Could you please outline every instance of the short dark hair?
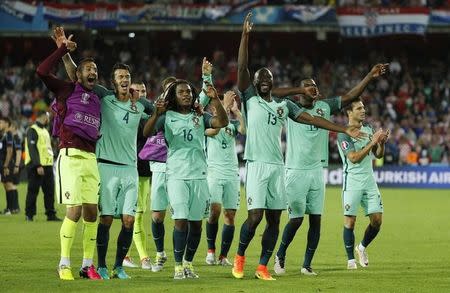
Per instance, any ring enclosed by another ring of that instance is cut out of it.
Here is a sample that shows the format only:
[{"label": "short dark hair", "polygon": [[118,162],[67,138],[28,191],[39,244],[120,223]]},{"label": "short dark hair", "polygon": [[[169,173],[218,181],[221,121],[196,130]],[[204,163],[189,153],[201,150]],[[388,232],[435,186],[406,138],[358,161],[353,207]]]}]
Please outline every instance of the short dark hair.
[{"label": "short dark hair", "polygon": [[113,67],[111,73],[111,82],[115,83],[114,82],[114,75],[116,70],[121,69],[127,70],[131,75],[131,71],[130,68],[127,64],[121,63],[116,63]]},{"label": "short dark hair", "polygon": [[9,127],[11,124],[11,119],[8,117],[1,116],[0,119],[0,120],[5,121],[8,125]]},{"label": "short dark hair", "polygon": [[93,58],[89,57],[85,58],[83,58],[79,63],[78,68],[77,66],[77,71],[81,71],[85,63],[91,62],[95,63],[95,60]]},{"label": "short dark hair", "polygon": [[353,109],[353,104],[359,102],[363,102],[363,100],[359,97],[355,99],[352,102],[345,106],[342,110],[346,116],[348,111],[352,111]]}]

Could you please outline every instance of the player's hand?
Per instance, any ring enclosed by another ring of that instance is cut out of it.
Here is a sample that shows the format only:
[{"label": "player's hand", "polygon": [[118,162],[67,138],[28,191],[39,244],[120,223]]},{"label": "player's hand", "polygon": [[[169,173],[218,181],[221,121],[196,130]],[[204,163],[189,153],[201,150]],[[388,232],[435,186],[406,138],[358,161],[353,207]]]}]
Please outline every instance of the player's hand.
[{"label": "player's hand", "polygon": [[4,174],[4,176],[8,176],[10,173],[9,168],[7,167],[5,167],[3,172]]},{"label": "player's hand", "polygon": [[377,64],[371,69],[370,74],[373,78],[376,78],[380,76],[385,74],[389,68],[389,63],[384,63],[386,64]]},{"label": "player's hand", "polygon": [[389,138],[390,136],[390,131],[388,128],[385,133],[381,136],[380,143],[385,144]]},{"label": "player's hand", "polygon": [[240,114],[240,112],[237,101],[235,100],[231,108],[230,107],[230,111],[234,114]]},{"label": "player's hand", "polygon": [[71,40],[73,36],[74,35],[70,35],[66,41],[64,43],[69,51],[72,52],[77,48],[77,44],[73,41]]},{"label": "player's hand", "polygon": [[202,75],[211,75],[213,67],[213,66],[206,58],[206,57],[203,58],[202,67]]},{"label": "player's hand", "polygon": [[236,95],[234,91],[228,91],[224,94],[223,105],[224,109],[227,110],[231,109],[232,108],[234,103],[235,103]]},{"label": "player's hand", "polygon": [[381,142],[382,137],[384,134],[383,129],[380,129],[376,131],[373,135],[371,141],[376,144]]},{"label": "player's hand", "polygon": [[58,48],[60,48],[64,43],[71,53],[72,52],[76,49],[77,45],[76,43],[71,40],[73,36],[72,34],[67,38],[66,39],[65,33],[63,27],[56,27],[53,31],[53,36],[51,36],[52,38],[55,42]]},{"label": "player's hand", "polygon": [[251,23],[252,12],[249,12],[246,16],[244,20],[243,27],[243,33],[245,34],[249,34],[251,32],[253,25],[253,23]]},{"label": "player's hand", "polygon": [[130,88],[131,99],[132,103],[136,103],[139,99],[140,98],[139,95],[139,91],[133,90],[135,89]]},{"label": "player's hand", "polygon": [[41,176],[43,176],[45,172],[44,173],[44,168],[41,166],[37,168],[37,174]]},{"label": "player's hand", "polygon": [[17,166],[15,166],[13,170],[13,174],[15,175],[19,173],[19,167]]},{"label": "player's hand", "polygon": [[305,87],[304,90],[306,95],[312,97],[318,98],[319,93],[317,88],[313,86],[309,87]]},{"label": "player's hand", "polygon": [[196,102],[194,102],[194,111],[196,112],[197,116],[202,116],[204,114],[204,110],[202,105],[200,103]]},{"label": "player's hand", "polygon": [[367,137],[367,133],[361,131],[359,127],[355,126],[348,126],[346,129],[345,133],[350,136],[358,140],[360,140],[366,137]]},{"label": "player's hand", "polygon": [[160,99],[156,100],[155,106],[156,110],[156,115],[159,116],[166,112],[166,109],[168,102],[163,99],[159,98]]},{"label": "player's hand", "polygon": [[212,100],[214,99],[218,99],[218,96],[217,91],[211,84],[207,83],[206,82],[207,87],[206,89],[202,89],[205,94]]},{"label": "player's hand", "polygon": [[58,48],[62,46],[63,44],[67,39],[65,35],[65,33],[63,27],[57,27],[53,30],[53,34],[51,37],[55,42]]}]

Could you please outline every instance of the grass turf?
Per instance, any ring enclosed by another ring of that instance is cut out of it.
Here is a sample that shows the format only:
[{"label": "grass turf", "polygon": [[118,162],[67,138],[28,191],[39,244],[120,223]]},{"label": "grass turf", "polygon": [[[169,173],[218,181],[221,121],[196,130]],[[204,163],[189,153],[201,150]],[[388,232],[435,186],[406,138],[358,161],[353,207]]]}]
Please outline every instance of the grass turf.
[{"label": "grass turf", "polygon": [[[23,214],[0,217],[1,234],[0,239],[0,292],[73,292],[77,291],[96,292],[101,290],[105,292],[142,292],[151,290],[155,292],[198,292],[202,290],[213,292],[362,292],[450,292],[450,219],[448,215],[450,204],[450,194],[448,190],[381,189],[385,211],[381,232],[369,247],[370,267],[353,271],[346,271],[346,257],[342,239],[342,214],[340,200],[340,190],[336,188],[327,188],[325,210],[323,217],[321,239],[313,263],[313,268],[319,275],[315,277],[302,276],[299,271],[306,244],[307,220],[301,227],[287,253],[286,274],[278,277],[276,282],[266,282],[254,279],[253,274],[259,258],[263,221],[248,249],[244,280],[236,280],[231,276],[231,267],[207,266],[204,261],[206,253],[206,240],[204,234],[194,261],[195,268],[201,279],[173,281],[172,224],[171,219],[166,219],[166,250],[170,259],[162,272],[156,273],[139,269],[125,269],[132,279],[124,281],[119,280],[99,281],[81,280],[77,278],[82,256],[81,224],[78,228],[72,251],[72,269],[77,280],[70,282],[60,281],[55,271],[59,260],[59,229],[61,223],[47,222],[43,211],[43,198],[41,193],[38,198],[38,213],[34,222],[26,223]],[[244,200],[237,214],[235,238],[229,255],[231,262],[236,251],[240,227],[246,216],[246,206]],[[107,262],[113,265],[119,223],[116,219],[112,229]],[[361,213],[355,228],[356,244],[360,241],[368,221]],[[19,191],[21,206],[23,211],[27,185],[20,184]],[[155,254],[153,242],[150,235],[148,244],[150,256]],[[3,189],[0,193],[0,208],[5,208],[5,194]],[[283,212],[279,242],[287,216]],[[148,213],[146,219],[147,234],[151,233]],[[58,206],[58,215],[63,218],[64,206]],[[131,254],[138,259],[136,250],[132,245]],[[271,272],[273,267],[273,258],[268,265]],[[219,238],[216,243],[219,250],[220,244]]]}]

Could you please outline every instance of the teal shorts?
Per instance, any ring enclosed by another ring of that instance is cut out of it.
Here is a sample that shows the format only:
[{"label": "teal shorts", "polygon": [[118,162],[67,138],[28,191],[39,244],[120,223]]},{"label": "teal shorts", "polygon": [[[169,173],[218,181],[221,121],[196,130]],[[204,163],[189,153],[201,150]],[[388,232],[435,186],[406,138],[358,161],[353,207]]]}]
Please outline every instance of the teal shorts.
[{"label": "teal shorts", "polygon": [[347,216],[357,216],[360,205],[364,210],[366,216],[376,213],[383,213],[383,207],[381,195],[377,187],[363,190],[347,190],[343,191],[342,195],[344,215]]},{"label": "teal shorts", "polygon": [[134,216],[137,208],[138,184],[138,175],[137,168],[133,166],[127,166],[99,163],[98,166],[100,176],[99,205],[100,215],[108,215],[118,218],[122,215],[129,215]]},{"label": "teal shorts", "polygon": [[240,203],[240,185],[239,176],[235,179],[219,179],[211,177],[207,177],[209,191],[211,198],[211,204],[221,204],[224,209],[238,210]]},{"label": "teal shorts", "polygon": [[167,192],[166,183],[166,172],[159,172],[153,171],[152,175],[151,188],[151,211],[165,211],[169,205],[169,201]]},{"label": "teal shorts", "polygon": [[186,219],[190,221],[200,221],[205,218],[209,217],[210,198],[207,181],[206,179],[189,180],[177,179],[167,179],[167,189],[172,215],[172,219]]},{"label": "teal shorts", "polygon": [[247,162],[246,167],[246,183],[245,188],[246,190],[247,210],[258,209],[281,210],[286,209],[286,201],[284,175],[284,165],[271,164],[259,162]]},{"label": "teal shorts", "polygon": [[305,214],[321,215],[323,211],[325,194],[325,187],[323,177],[323,168],[321,167],[311,170],[305,170],[287,169],[285,181],[286,187],[286,192],[288,204],[288,215],[290,219],[295,218],[304,217]]}]

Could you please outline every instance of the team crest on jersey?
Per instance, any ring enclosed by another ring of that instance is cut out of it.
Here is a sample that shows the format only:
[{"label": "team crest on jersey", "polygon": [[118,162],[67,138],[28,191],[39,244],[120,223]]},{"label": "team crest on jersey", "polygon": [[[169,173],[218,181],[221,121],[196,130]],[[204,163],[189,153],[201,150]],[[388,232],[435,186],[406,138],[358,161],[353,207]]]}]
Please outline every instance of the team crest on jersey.
[{"label": "team crest on jersey", "polygon": [[81,103],[84,104],[89,104],[90,95],[87,93],[83,93],[81,96]]},{"label": "team crest on jersey", "polygon": [[228,135],[232,136],[232,131],[228,126],[227,128],[226,126],[225,131]]},{"label": "team crest on jersey", "polygon": [[136,103],[132,102],[130,106],[131,110],[135,112],[137,111],[137,108]]},{"label": "team crest on jersey", "polygon": [[200,123],[200,120],[198,116],[194,116],[192,119],[194,126],[195,127],[199,127]]},{"label": "team crest on jersey", "polygon": [[248,197],[247,202],[250,207],[252,204],[252,198],[250,197]]},{"label": "team crest on jersey", "polygon": [[322,117],[324,116],[324,112],[323,109],[319,108],[316,110],[316,112],[317,114]]},{"label": "team crest on jersey", "polygon": [[341,146],[343,150],[347,150],[349,148],[350,144],[346,141],[342,141],[341,144]]},{"label": "team crest on jersey", "polygon": [[348,204],[347,203],[344,207],[346,211],[349,211],[351,206]]},{"label": "team crest on jersey", "polygon": [[284,114],[284,109],[282,107],[278,107],[277,109],[277,113],[279,118],[282,118]]},{"label": "team crest on jersey", "polygon": [[65,194],[66,199],[69,199],[70,197],[70,193],[67,191]]}]

